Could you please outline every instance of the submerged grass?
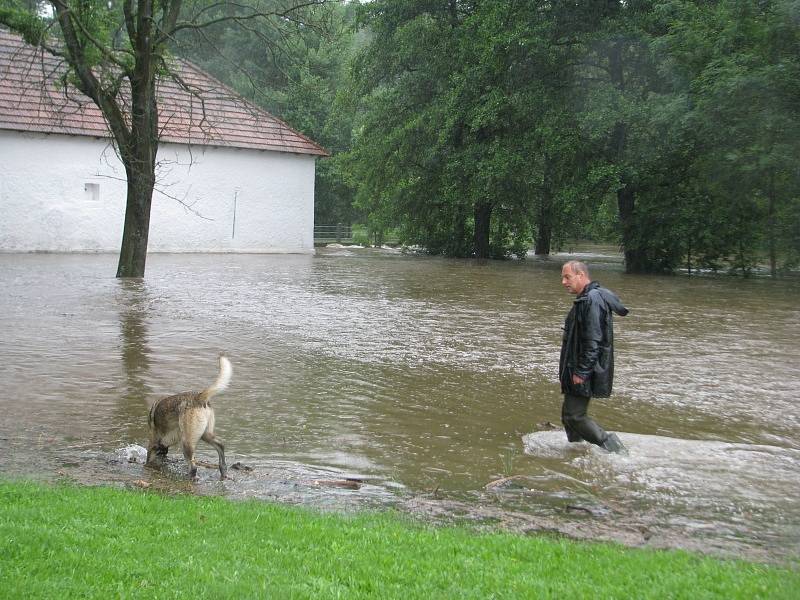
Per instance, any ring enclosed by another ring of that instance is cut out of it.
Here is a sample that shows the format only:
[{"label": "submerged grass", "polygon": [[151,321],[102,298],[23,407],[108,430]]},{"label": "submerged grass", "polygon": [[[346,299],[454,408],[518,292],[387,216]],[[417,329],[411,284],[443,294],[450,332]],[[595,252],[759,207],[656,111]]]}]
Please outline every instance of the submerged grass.
[{"label": "submerged grass", "polygon": [[499,533],[479,534],[467,528],[423,526],[393,514],[332,514],[256,501],[236,503],[219,498],[186,496],[168,497],[154,493],[107,488],[0,481],[0,598],[15,598],[551,598],[800,598],[800,573],[790,569],[709,558],[684,552],[638,550],[615,545]]}]

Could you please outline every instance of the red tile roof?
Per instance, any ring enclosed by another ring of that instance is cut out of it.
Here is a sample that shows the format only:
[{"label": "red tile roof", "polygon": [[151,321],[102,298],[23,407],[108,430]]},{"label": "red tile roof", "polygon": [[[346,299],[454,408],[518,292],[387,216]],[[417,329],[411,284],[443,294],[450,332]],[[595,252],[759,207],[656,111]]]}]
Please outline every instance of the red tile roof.
[{"label": "red tile roof", "polygon": [[[187,61],[177,60],[176,70],[191,92],[170,79],[161,81],[158,86],[159,120],[162,141],[186,144],[266,150],[323,156],[328,154],[323,148],[270,114],[244,99],[228,88]],[[20,36],[0,28],[0,129],[99,137],[110,137],[109,130],[101,113],[92,100],[70,85],[63,85],[60,78],[67,70],[62,60],[24,42]]]}]

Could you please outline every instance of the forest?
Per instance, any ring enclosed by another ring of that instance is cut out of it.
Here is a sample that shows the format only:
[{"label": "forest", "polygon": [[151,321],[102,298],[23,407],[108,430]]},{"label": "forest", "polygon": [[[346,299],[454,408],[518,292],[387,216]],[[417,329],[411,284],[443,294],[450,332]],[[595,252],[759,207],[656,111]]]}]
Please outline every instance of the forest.
[{"label": "forest", "polygon": [[[747,274],[760,269],[775,276],[798,269],[800,256],[800,0],[436,0],[308,1],[271,19],[252,19],[254,6],[281,6],[281,1],[202,2],[167,3],[206,18],[205,27],[177,27],[168,40],[169,51],[191,61],[325,147],[332,155],[317,164],[315,222],[366,225],[375,244],[390,232],[406,244],[451,257],[506,258],[549,254],[575,239],[617,244],[623,252],[628,273],[708,270]],[[3,0],[0,21],[9,23],[12,10],[37,11],[38,2]],[[72,2],[109,8],[115,2]]]}]

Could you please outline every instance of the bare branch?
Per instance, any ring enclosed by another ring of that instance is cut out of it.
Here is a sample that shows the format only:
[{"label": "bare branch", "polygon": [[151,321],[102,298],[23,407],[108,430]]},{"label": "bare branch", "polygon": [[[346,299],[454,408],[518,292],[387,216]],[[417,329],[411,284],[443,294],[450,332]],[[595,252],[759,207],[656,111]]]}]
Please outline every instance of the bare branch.
[{"label": "bare branch", "polygon": [[162,31],[162,37],[170,37],[181,30],[206,28],[217,24],[234,22],[240,25],[246,22],[258,19],[279,18],[312,27],[311,23],[296,18],[292,15],[307,8],[329,4],[332,0],[306,0],[283,10],[261,11],[255,10],[250,6],[233,3],[225,3],[225,5],[242,9],[249,12],[243,15],[230,15],[218,17],[202,22],[196,20],[201,13],[206,11],[202,11],[187,21],[176,23],[172,31]]},{"label": "bare branch", "polygon": [[[184,207],[185,210],[204,220],[213,222],[215,219],[205,216],[193,206],[197,201],[191,203],[187,201],[189,191],[183,194],[183,198],[167,193],[162,185],[156,184],[152,190],[167,198],[175,201]],[[126,183],[128,178],[111,175],[98,173],[92,177],[114,181]],[[159,166],[165,163],[161,161]]]}]

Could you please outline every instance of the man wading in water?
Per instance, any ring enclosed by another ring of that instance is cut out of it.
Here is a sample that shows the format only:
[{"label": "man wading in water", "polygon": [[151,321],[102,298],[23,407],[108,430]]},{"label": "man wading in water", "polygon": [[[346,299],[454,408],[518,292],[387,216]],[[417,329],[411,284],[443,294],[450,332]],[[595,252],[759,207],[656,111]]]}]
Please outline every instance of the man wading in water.
[{"label": "man wading in water", "polygon": [[591,396],[606,397],[611,395],[613,375],[613,312],[621,316],[627,315],[628,311],[613,292],[602,287],[590,278],[587,266],[580,261],[570,261],[562,267],[562,285],[571,293],[577,296],[565,321],[559,369],[561,387],[564,398],[562,409],[562,420],[569,442],[579,442],[584,440],[602,447],[610,452],[627,452],[616,434],[609,434],[586,414]]}]

